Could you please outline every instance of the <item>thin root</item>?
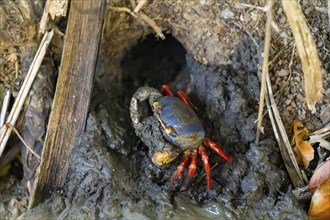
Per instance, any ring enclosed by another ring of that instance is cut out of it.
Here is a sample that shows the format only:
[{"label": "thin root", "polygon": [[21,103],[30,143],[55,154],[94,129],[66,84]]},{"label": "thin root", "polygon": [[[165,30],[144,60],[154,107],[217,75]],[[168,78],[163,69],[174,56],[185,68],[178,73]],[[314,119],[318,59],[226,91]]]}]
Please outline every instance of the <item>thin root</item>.
[{"label": "thin root", "polygon": [[24,139],[19,133],[15,127],[8,123],[4,125],[7,126],[13,130],[14,132],[22,142],[29,151],[40,161],[41,161],[41,157],[28,145]]},{"label": "thin root", "polygon": [[162,31],[162,29],[158,26],[154,20],[141,11],[139,11],[136,13],[130,9],[126,7],[117,7],[109,6],[109,9],[120,12],[125,12],[129,14],[133,17],[137,19],[138,21],[142,20],[148,24],[154,31],[157,35],[158,36],[163,40],[166,38]]}]

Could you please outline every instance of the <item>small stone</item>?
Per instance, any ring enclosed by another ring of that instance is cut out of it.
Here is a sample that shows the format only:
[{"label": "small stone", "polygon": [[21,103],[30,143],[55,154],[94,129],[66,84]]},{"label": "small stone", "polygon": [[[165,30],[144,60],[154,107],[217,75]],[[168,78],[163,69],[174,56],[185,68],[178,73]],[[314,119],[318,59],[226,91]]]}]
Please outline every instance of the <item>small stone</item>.
[{"label": "small stone", "polygon": [[303,101],[304,100],[304,96],[303,98],[302,94],[299,93],[297,96],[297,98],[299,101]]},{"label": "small stone", "polygon": [[285,109],[282,114],[284,116],[282,117],[289,118],[290,118],[291,115],[289,110],[287,109]]},{"label": "small stone", "polygon": [[298,120],[302,120],[301,121],[305,120],[306,116],[306,112],[303,108],[299,110],[298,113]]},{"label": "small stone", "polygon": [[308,15],[312,12],[314,11],[314,7],[310,6],[312,7],[308,7],[306,10],[305,8],[304,12],[307,16]]},{"label": "small stone", "polygon": [[224,19],[229,19],[235,16],[235,14],[228,8],[226,8],[222,11],[221,12],[220,17]]},{"label": "small stone", "polygon": [[287,99],[285,102],[286,105],[290,105],[291,101],[292,100]]},{"label": "small stone", "polygon": [[292,94],[296,94],[297,88],[295,86],[294,88],[292,84],[292,88],[291,86],[290,90]]},{"label": "small stone", "polygon": [[281,69],[283,70],[276,71],[275,74],[277,76],[281,77],[289,75],[289,71],[285,69]]},{"label": "small stone", "polygon": [[311,123],[307,122],[305,125],[305,128],[309,130],[310,131],[314,130],[314,125]]},{"label": "small stone", "polygon": [[286,23],[286,17],[282,16],[280,19],[280,23],[282,24]]},{"label": "small stone", "polygon": [[330,119],[330,106],[328,105],[323,105],[321,108],[320,118],[323,123],[325,123],[329,121]]}]

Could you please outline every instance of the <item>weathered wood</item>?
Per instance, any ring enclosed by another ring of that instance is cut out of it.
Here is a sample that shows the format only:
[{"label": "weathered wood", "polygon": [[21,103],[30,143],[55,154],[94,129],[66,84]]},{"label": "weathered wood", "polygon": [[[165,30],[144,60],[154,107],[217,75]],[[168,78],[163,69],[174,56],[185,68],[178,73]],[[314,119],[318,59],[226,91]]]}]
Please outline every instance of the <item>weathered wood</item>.
[{"label": "weathered wood", "polygon": [[72,0],[69,14],[68,23],[61,64],[53,105],[49,121],[40,167],[40,172],[30,199],[29,208],[34,206],[48,197],[51,191],[63,184],[65,180],[68,168],[68,158],[70,150],[74,147],[75,140],[84,130],[92,89],[94,74],[102,28],[106,5],[106,0]]},{"label": "weathered wood", "polygon": [[49,15],[53,21],[56,18],[54,17],[59,17],[63,16],[64,18],[67,14],[67,11],[69,3],[69,0],[57,0],[55,1],[51,0],[47,0],[44,8],[43,15],[42,15],[39,27],[39,31],[40,33],[44,33],[46,31],[49,18]]}]

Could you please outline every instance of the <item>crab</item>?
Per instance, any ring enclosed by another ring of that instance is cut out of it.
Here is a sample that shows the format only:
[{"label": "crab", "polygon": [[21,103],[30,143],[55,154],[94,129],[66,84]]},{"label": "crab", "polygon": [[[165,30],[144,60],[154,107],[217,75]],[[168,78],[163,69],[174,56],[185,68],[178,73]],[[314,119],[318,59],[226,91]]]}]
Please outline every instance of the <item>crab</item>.
[{"label": "crab", "polygon": [[131,99],[130,110],[133,126],[137,129],[142,126],[141,121],[142,116],[141,111],[141,102],[148,101],[153,111],[154,115],[157,119],[164,137],[171,145],[153,153],[151,160],[156,166],[161,167],[172,162],[182,153],[182,160],[176,170],[172,175],[170,181],[170,190],[171,190],[175,182],[181,175],[190,161],[187,175],[183,182],[183,187],[186,187],[194,175],[196,171],[198,157],[199,155],[204,165],[206,180],[206,186],[208,190],[212,188],[210,164],[206,150],[204,146],[208,146],[219,155],[229,162],[231,162],[231,157],[221,150],[221,148],[213,141],[205,136],[205,131],[199,118],[193,109],[196,108],[185,93],[181,90],[177,92],[177,97],[174,96],[172,91],[168,85],[162,85],[162,93],[157,89],[150,87],[142,87],[138,89]]}]

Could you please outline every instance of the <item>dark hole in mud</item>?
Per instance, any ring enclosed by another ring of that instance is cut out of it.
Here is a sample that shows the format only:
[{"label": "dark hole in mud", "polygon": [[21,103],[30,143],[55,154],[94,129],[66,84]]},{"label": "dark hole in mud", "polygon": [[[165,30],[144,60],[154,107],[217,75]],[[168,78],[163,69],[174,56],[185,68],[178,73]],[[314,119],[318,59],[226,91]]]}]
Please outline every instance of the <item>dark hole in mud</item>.
[{"label": "dark hole in mud", "polygon": [[[126,89],[130,91],[127,94],[131,96],[140,86],[149,86],[160,89],[163,84],[168,84],[174,80],[180,72],[186,68],[186,51],[179,41],[178,41],[171,35],[167,35],[165,40],[158,39],[152,34],[142,39],[134,46],[129,50],[121,62],[122,78],[122,82],[126,85]],[[140,103],[142,108],[139,108],[141,115],[146,116],[152,115],[151,105],[146,101]]]},{"label": "dark hole in mud", "polygon": [[145,85],[152,86],[156,88],[160,88],[162,84],[167,84],[172,81],[181,70],[185,68],[186,64],[185,54],[186,54],[185,50],[181,44],[176,39],[170,35],[166,35],[166,40],[157,40],[154,35],[149,35],[144,39],[143,39],[128,51],[126,56],[123,59],[121,63],[123,79],[123,82],[127,83],[131,82],[133,91],[134,91],[139,87]]}]

